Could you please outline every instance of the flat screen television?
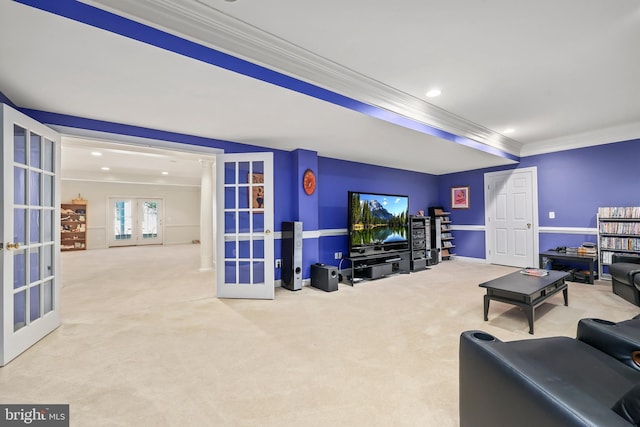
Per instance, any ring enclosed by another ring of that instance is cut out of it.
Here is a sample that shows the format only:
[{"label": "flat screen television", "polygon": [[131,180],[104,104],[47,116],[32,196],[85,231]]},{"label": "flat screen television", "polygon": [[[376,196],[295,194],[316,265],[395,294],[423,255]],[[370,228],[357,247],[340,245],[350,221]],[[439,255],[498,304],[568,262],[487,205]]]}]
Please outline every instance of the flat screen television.
[{"label": "flat screen television", "polygon": [[349,250],[350,256],[366,255],[381,251],[404,250],[408,249],[409,196],[403,195],[382,194],[348,191],[348,205],[349,219],[348,223],[349,237]]}]

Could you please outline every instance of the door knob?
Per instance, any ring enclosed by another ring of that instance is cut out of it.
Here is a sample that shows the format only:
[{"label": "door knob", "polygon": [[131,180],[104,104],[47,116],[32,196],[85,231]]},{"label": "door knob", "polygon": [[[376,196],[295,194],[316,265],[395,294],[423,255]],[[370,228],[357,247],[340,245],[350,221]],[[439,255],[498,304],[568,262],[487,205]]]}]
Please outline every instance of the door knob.
[{"label": "door knob", "polygon": [[17,249],[16,250],[20,248],[20,244],[18,243],[8,243],[7,242],[6,247],[8,250],[15,249]]},{"label": "door knob", "polygon": [[268,235],[272,232],[268,229],[266,229],[265,232],[266,235]]},{"label": "door knob", "polygon": [[530,229],[532,224],[531,223],[527,223],[527,228]]}]

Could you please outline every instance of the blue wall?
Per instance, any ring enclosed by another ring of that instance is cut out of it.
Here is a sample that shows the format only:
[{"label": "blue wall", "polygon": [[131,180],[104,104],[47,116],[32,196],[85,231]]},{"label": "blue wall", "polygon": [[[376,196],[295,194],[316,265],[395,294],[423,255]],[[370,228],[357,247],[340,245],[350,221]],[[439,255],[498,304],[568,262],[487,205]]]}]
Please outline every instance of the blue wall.
[{"label": "blue wall", "polygon": [[[316,262],[338,265],[334,252],[347,253],[347,194],[349,190],[409,195],[410,201],[410,213],[414,214],[431,206],[441,206],[450,211],[453,224],[484,226],[484,173],[515,168],[502,167],[469,171],[438,176],[317,156],[317,188],[312,205],[307,206],[307,196],[301,196],[301,176],[300,153],[266,149],[262,147],[114,123],[33,110],[21,109],[27,114],[44,123],[218,148],[230,153],[272,151],[274,155],[275,231],[281,231],[281,221],[297,220],[303,210],[312,229],[304,229],[319,232],[320,236],[312,245],[313,249],[304,260],[304,278],[310,277],[310,265]],[[597,207],[602,206],[640,206],[640,192],[637,186],[637,160],[640,156],[640,140],[628,141],[526,157],[522,158],[517,168],[536,166],[538,171],[539,226],[544,227],[566,227],[595,228]],[[455,230],[456,252],[459,256],[485,259],[485,244],[484,231]],[[543,250],[559,246],[577,246],[586,241],[596,241],[595,234],[540,233],[539,246]],[[470,209],[450,210],[450,187],[470,186]],[[313,163],[315,152],[304,152],[305,161]],[[275,256],[281,258],[280,242],[276,241]],[[555,211],[556,219],[548,219],[548,211]],[[10,104],[10,100],[0,92],[0,98]],[[276,271],[276,279],[280,279],[280,271]]]},{"label": "blue wall", "polygon": [[437,176],[428,174],[334,159],[319,157],[318,168],[320,175],[318,186],[319,196],[319,225],[321,229],[342,229],[347,227],[347,191],[354,191],[390,194],[400,194],[409,196],[409,208],[410,214],[416,214],[418,210],[425,210],[431,204],[437,202],[438,198]]},{"label": "blue wall", "polygon": [[[517,168],[537,167],[538,185],[539,227],[560,227],[595,228],[597,208],[601,206],[640,206],[640,191],[638,187],[637,163],[640,156],[640,139],[531,156],[523,157]],[[454,225],[484,225],[484,173],[512,169],[502,167],[443,175],[438,178],[439,204],[450,210],[450,190],[451,186],[470,185],[470,210],[452,210],[451,218]],[[484,232],[456,230],[454,234],[456,241],[456,253],[460,256],[485,258]],[[562,246],[577,246],[586,241],[596,242],[596,236],[592,234],[559,233],[540,233],[539,245],[541,250]],[[555,212],[555,220],[548,217],[549,211]]]},{"label": "blue wall", "polygon": [[[433,175],[322,157],[318,157],[318,191],[319,195],[318,218],[319,230],[347,230],[348,220],[348,191],[357,191],[388,194],[400,194],[409,196],[409,214],[416,214],[418,210],[424,210],[438,200],[437,176]],[[335,236],[325,236],[320,238],[319,262],[338,266],[339,261],[334,259],[334,252],[342,252],[346,258],[348,251],[347,234]]]},{"label": "blue wall", "polygon": [[[214,139],[65,115],[37,110],[21,109],[22,112],[45,124],[161,140],[222,149],[227,153],[262,152],[271,150],[274,154],[274,227],[276,232],[281,230],[282,221],[304,220],[305,231],[318,231],[321,236],[305,239],[304,266],[304,278],[310,278],[310,265],[317,262],[338,266],[339,261],[334,259],[334,252],[348,253],[346,230],[347,226],[347,194],[349,190],[408,195],[410,200],[410,213],[415,214],[419,210],[424,210],[438,200],[437,177],[433,175],[359,163],[320,157],[314,152],[300,149],[290,152]],[[308,196],[302,192],[302,173],[309,166],[313,168],[317,164],[317,189],[314,195]],[[275,242],[274,253],[276,259],[283,257],[279,240]],[[336,230],[338,235],[322,236],[323,230]],[[275,278],[280,279],[281,271],[277,268]]]}]

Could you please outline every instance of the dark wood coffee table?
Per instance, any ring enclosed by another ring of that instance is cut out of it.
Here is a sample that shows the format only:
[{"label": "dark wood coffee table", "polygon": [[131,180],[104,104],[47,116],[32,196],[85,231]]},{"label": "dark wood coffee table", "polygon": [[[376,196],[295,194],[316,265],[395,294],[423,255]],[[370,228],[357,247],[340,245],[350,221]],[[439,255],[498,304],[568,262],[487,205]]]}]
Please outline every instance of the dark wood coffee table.
[{"label": "dark wood coffee table", "polygon": [[539,277],[524,274],[519,271],[515,272],[481,284],[478,286],[486,288],[487,292],[484,298],[484,320],[488,322],[488,312],[490,299],[522,307],[526,312],[529,324],[529,333],[534,334],[534,309],[541,304],[547,299],[562,290],[564,298],[564,305],[568,307],[568,290],[565,279],[570,273],[559,271],[548,271],[548,275]]}]

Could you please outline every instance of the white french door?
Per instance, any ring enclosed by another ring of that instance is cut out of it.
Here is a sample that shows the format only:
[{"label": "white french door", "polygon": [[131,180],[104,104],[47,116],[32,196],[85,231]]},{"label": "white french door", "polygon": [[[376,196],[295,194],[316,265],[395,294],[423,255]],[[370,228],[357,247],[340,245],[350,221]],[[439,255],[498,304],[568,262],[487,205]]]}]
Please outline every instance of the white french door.
[{"label": "white french door", "polygon": [[163,204],[161,199],[141,198],[110,198],[108,202],[111,228],[109,232],[108,243],[110,247],[119,246],[126,246],[156,244],[163,244],[162,222],[163,214]]},{"label": "white french door", "polygon": [[523,168],[514,170],[485,173],[485,198],[487,259],[489,263],[519,267],[537,267],[538,253],[538,217],[537,194],[537,168]]},{"label": "white french door", "polygon": [[60,220],[60,176],[60,138],[57,133],[36,121],[2,103],[2,198],[1,257],[0,268],[2,275],[0,366],[4,366],[13,359],[59,326],[60,280],[59,276],[60,240],[59,228]]},{"label": "white french door", "polygon": [[218,197],[217,208],[217,233],[216,269],[217,297],[225,298],[274,299],[274,289],[273,184],[273,153],[248,153],[246,154],[227,154],[217,156],[217,171],[216,188]]}]

